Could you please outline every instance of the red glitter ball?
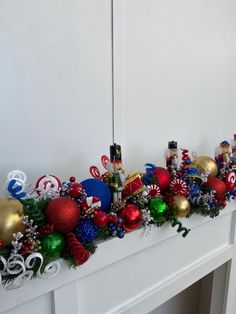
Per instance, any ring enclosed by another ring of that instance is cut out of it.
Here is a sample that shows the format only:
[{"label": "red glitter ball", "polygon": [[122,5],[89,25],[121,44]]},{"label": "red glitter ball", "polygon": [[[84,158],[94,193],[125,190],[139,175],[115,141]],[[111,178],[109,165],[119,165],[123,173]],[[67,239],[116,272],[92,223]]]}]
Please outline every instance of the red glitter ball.
[{"label": "red glitter ball", "polygon": [[62,198],[58,198],[51,201],[45,211],[47,220],[47,223],[54,225],[54,230],[59,232],[66,233],[71,231],[76,225],[79,221],[80,217],[80,208],[76,202],[72,199],[71,199],[64,197],[60,197]]}]

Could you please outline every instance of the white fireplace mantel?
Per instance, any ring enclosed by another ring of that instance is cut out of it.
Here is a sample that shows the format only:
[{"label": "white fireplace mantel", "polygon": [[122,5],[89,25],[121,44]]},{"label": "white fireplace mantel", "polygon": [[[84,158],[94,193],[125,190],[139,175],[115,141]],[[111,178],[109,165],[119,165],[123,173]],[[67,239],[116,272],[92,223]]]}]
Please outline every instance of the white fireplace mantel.
[{"label": "white fireplace mantel", "polygon": [[[183,224],[192,230],[185,239],[167,224],[159,228],[153,227],[151,233],[147,235],[144,228],[135,231],[126,235],[125,239],[121,240],[117,238],[100,243],[96,252],[87,263],[76,270],[67,270],[64,262],[60,261],[62,269],[57,276],[49,280],[32,280],[25,286],[19,289],[11,291],[0,290],[0,313],[15,313],[20,314],[24,307],[29,305],[35,309],[34,313],[74,314],[127,313],[144,314],[154,309],[187,287],[225,263],[230,260],[226,285],[225,301],[223,313],[232,314],[236,312],[236,303],[231,295],[236,282],[233,274],[235,265],[235,212],[236,206],[233,201],[226,207],[216,219],[205,218],[195,215],[188,219],[182,219]],[[45,308],[41,311],[38,306],[39,299]],[[213,293],[217,293],[217,285],[213,286]]]}]

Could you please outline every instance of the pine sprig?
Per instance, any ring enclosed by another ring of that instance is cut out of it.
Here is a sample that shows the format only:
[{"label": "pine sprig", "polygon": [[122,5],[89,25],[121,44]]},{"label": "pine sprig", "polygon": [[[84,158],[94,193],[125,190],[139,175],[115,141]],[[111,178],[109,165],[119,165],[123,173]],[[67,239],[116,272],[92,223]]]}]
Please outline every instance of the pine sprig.
[{"label": "pine sprig", "polygon": [[110,238],[111,237],[110,235],[107,227],[102,227],[104,228],[98,228],[97,238],[96,239],[97,241],[102,240],[106,240]]},{"label": "pine sprig", "polygon": [[69,269],[76,269],[76,262],[74,258],[67,252],[65,253],[64,253],[62,257],[66,264]]},{"label": "pine sprig", "polygon": [[190,215],[194,214],[198,214],[203,216],[205,217],[209,216],[210,218],[214,218],[218,216],[221,210],[223,210],[223,207],[219,205],[214,205],[213,207],[209,207],[208,204],[206,205],[202,205],[196,206],[198,205],[193,206],[193,204],[191,210]]},{"label": "pine sprig", "polygon": [[93,242],[85,244],[82,245],[92,254],[94,254],[97,248],[97,245]]},{"label": "pine sprig", "polygon": [[32,198],[32,199],[21,200],[22,205],[23,203],[24,209],[24,214],[34,221],[34,223],[38,225],[39,226],[44,224],[46,220],[45,215],[45,209],[49,203],[51,201],[47,199],[36,200]]}]

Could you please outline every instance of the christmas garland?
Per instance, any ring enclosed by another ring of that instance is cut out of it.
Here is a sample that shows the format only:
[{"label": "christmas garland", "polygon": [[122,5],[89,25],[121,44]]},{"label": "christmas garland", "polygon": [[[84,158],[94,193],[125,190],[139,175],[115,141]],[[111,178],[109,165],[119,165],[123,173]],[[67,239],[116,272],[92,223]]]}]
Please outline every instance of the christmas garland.
[{"label": "christmas garland", "polygon": [[70,268],[84,264],[95,251],[97,241],[114,237],[123,238],[127,233],[143,226],[150,232],[152,225],[162,226],[166,222],[185,238],[191,230],[182,225],[178,217],[190,217],[193,213],[214,218],[226,206],[226,202],[236,197],[236,135],[231,145],[228,141],[223,141],[216,152],[215,159],[205,156],[190,155],[187,149],[178,150],[176,141],[169,142],[166,152],[166,168],[158,167],[147,162],[145,172],[126,175],[122,167],[121,156],[121,146],[114,144],[110,146],[110,158],[102,156],[101,161],[105,171],[102,175],[96,166],[90,166],[91,178],[78,183],[75,177],[71,177],[68,182],[61,182],[55,175],[45,175],[39,178],[34,186],[27,184],[26,175],[21,171],[12,171],[8,174],[4,189],[7,198],[0,199],[0,283],[8,290],[20,287],[32,278],[49,278],[56,275],[60,269],[59,258],[63,258]]}]

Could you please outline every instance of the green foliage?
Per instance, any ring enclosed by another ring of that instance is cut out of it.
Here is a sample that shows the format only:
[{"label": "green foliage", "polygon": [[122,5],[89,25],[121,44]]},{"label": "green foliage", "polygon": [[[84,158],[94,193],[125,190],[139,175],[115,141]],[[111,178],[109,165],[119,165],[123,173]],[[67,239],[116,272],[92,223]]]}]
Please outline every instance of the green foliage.
[{"label": "green foliage", "polygon": [[82,245],[92,254],[94,254],[97,248],[96,244],[93,242],[85,244]]},{"label": "green foliage", "polygon": [[108,229],[107,227],[102,227],[104,228],[98,228],[98,231],[96,241],[103,240],[105,240],[111,237],[109,234]]},{"label": "green foliage", "polygon": [[194,214],[198,214],[203,216],[205,217],[209,216],[210,218],[214,218],[218,216],[220,212],[223,208],[223,207],[217,204],[216,203],[213,207],[209,207],[207,203],[207,205],[202,204],[200,205],[192,205],[192,206],[191,210],[190,215]]},{"label": "green foliage", "polygon": [[76,267],[76,262],[74,258],[67,252],[65,253],[64,253],[62,257],[64,260],[66,264],[69,269],[75,269]]},{"label": "green foliage", "polygon": [[39,226],[44,224],[45,222],[45,209],[49,203],[51,201],[49,200],[43,200],[45,199],[39,200],[31,199],[27,199],[25,200],[21,200],[22,203],[24,207],[24,214],[30,217],[28,218],[31,219],[34,221],[35,225],[36,224]]},{"label": "green foliage", "polygon": [[0,256],[3,256],[6,260],[10,255],[10,250],[7,248],[4,248],[0,249]]}]

